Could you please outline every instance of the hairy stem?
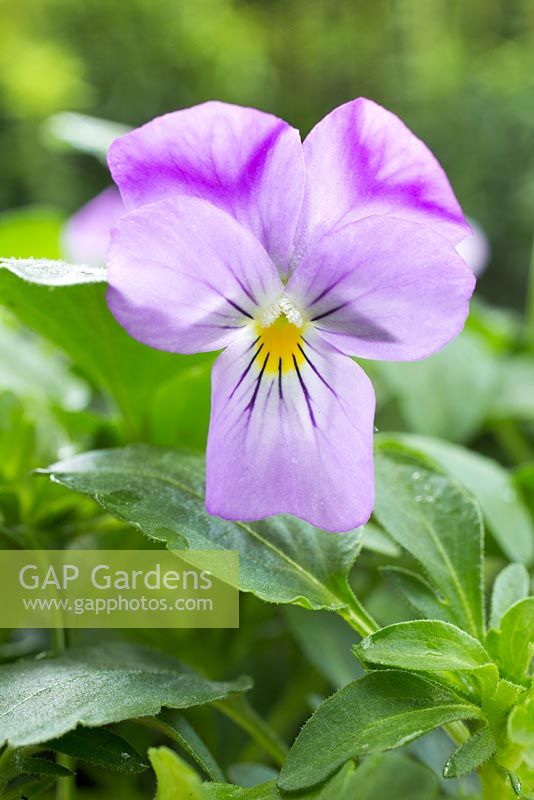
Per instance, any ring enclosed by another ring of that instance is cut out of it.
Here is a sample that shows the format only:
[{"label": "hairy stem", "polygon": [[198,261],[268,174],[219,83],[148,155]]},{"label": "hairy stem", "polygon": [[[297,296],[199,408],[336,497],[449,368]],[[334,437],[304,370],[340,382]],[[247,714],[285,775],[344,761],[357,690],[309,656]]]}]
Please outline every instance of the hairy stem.
[{"label": "hairy stem", "polygon": [[351,590],[349,602],[346,606],[337,610],[337,613],[363,638],[364,638],[378,631],[380,627],[366,610],[355,594]]}]

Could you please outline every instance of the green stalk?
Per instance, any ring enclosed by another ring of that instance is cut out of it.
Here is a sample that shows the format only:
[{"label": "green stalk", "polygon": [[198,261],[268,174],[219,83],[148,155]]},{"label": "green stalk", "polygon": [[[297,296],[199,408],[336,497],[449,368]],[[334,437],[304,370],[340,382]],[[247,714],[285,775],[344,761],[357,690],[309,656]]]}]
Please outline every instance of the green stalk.
[{"label": "green stalk", "polygon": [[245,699],[239,696],[235,696],[224,700],[217,701],[213,705],[250,735],[252,739],[268,753],[276,764],[280,767],[284,764],[288,749],[286,745],[267,723],[248,703]]},{"label": "green stalk", "polygon": [[379,626],[366,610],[354,593],[350,589],[350,596],[348,605],[337,610],[338,615],[339,614],[363,639],[379,630]]}]

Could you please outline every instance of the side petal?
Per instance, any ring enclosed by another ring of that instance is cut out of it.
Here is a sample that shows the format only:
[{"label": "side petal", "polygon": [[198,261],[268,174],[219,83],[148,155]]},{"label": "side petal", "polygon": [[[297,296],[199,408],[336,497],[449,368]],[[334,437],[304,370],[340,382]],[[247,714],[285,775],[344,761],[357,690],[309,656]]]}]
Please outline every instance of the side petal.
[{"label": "side petal", "polygon": [[63,233],[62,240],[63,248],[68,259],[76,263],[87,264],[93,266],[100,266],[104,264],[106,252],[109,245],[111,226],[126,212],[120,195],[116,188],[112,186],[106,189],[87,203],[68,220]]},{"label": "side petal", "polygon": [[281,282],[273,263],[255,237],[226,213],[205,201],[194,198],[181,197],[150,204],[124,215],[111,231],[112,238],[107,260],[109,276],[108,304],[117,321],[136,339],[155,348],[181,353],[188,353],[220,349],[233,341],[239,330],[252,322],[260,303],[273,301],[280,294]]},{"label": "side petal", "polygon": [[470,300],[475,284],[475,276],[450,243],[427,227],[398,219],[385,217],[371,217],[351,224],[323,238],[298,268],[286,286],[286,295],[305,309],[307,317],[326,338],[342,351],[365,358],[408,361],[425,357],[439,350],[462,330],[468,314]]},{"label": "side petal", "polygon": [[303,251],[307,245],[338,226],[373,215],[390,215],[428,225],[455,244],[467,236],[470,231],[443,169],[430,151],[395,115],[368,99],[360,98],[337,108],[316,125],[305,140],[303,146],[307,175],[307,185],[299,232],[299,250]]},{"label": "side petal", "polygon": [[206,199],[231,214],[242,224],[254,233],[280,268],[284,270],[293,248],[294,236],[304,190],[304,165],[299,132],[278,117],[257,110],[218,102],[210,102],[162,116],[116,140],[110,148],[108,160],[113,177],[120,189],[127,207],[132,208],[161,199],[182,194]]},{"label": "side petal", "polygon": [[371,383],[359,366],[320,338],[310,329],[308,338],[305,331],[301,344],[303,354],[296,360],[299,368],[281,372],[276,364],[270,364],[264,348],[260,353],[248,336],[244,336],[221,354],[215,364],[212,376],[212,411],[207,451],[207,508],[210,513],[229,519],[252,521],[279,513],[293,514],[320,528],[335,532],[350,530],[366,522],[373,510],[374,492],[372,446],[375,399]]}]

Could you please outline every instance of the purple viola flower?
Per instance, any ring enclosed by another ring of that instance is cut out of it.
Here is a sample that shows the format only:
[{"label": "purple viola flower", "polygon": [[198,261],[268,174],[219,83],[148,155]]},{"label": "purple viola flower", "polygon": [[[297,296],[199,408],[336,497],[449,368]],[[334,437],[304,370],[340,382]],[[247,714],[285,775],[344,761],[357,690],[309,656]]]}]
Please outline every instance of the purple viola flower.
[{"label": "purple viola flower", "polygon": [[433,354],[462,330],[475,279],[454,248],[470,231],[443,171],[429,150],[392,114],[369,100],[359,99],[337,108],[316,126],[302,144],[298,131],[274,116],[256,110],[213,102],[163,116],[113,142],[108,161],[129,212],[114,227],[108,258],[110,288],[107,299],[114,315],[132,336],[155,348],[182,353],[224,349],[213,368],[211,421],[207,452],[207,511],[227,519],[254,520],[278,513],[291,513],[329,531],[347,531],[367,521],[372,510],[374,489],[372,447],[375,399],[370,380],[350,357],[412,361]]},{"label": "purple viola flower", "polygon": [[96,266],[104,264],[107,250],[109,245],[111,227],[125,211],[120,194],[114,186],[111,186],[92,199],[72,216],[67,222],[63,232],[62,243],[67,258],[75,262]]}]

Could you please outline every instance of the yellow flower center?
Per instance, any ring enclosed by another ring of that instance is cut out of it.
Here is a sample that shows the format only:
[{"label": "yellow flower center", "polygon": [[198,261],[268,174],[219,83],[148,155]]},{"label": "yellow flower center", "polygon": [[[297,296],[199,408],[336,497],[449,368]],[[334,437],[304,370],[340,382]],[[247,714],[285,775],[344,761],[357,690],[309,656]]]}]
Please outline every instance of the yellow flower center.
[{"label": "yellow flower center", "polygon": [[285,373],[300,366],[304,360],[303,351],[298,347],[304,347],[301,338],[305,324],[298,327],[290,322],[283,314],[267,327],[263,327],[260,323],[256,323],[258,338],[259,336],[258,346],[264,345],[261,350],[262,360],[269,355],[265,368],[266,373],[276,374],[280,372]]}]

